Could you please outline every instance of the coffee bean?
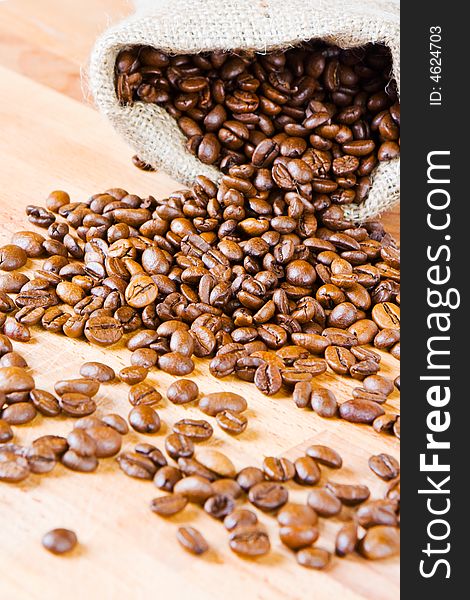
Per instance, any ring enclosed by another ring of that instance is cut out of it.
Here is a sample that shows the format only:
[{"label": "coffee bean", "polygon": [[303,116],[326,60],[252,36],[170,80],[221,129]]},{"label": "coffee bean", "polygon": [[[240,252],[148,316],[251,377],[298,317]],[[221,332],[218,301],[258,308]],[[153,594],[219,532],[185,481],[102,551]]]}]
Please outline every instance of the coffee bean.
[{"label": "coffee bean", "polygon": [[62,464],[68,468],[75,471],[84,472],[91,472],[95,470],[98,466],[98,459],[94,456],[85,457],[78,454],[72,450],[68,450],[62,457]]},{"label": "coffee bean", "polygon": [[10,425],[22,425],[31,422],[35,417],[37,413],[36,409],[32,403],[28,402],[17,402],[3,409],[0,418]]},{"label": "coffee bean", "polygon": [[345,524],[341,527],[336,536],[335,545],[335,550],[337,556],[343,557],[354,552],[357,544],[358,538],[358,534],[356,522],[352,521]]},{"label": "coffee bean", "polygon": [[13,347],[11,342],[8,337],[2,334],[0,334],[0,355],[3,357],[5,354],[10,353],[13,351]]},{"label": "coffee bean", "polygon": [[242,433],[246,430],[248,422],[247,418],[243,415],[232,411],[227,409],[219,412],[216,415],[216,419],[218,424],[223,430],[231,435],[238,435]]},{"label": "coffee bean", "polygon": [[60,528],[49,531],[42,537],[42,544],[45,549],[54,554],[59,555],[67,553],[73,550],[76,546],[78,542],[76,534],[72,531],[67,529]]},{"label": "coffee bean", "polygon": [[342,484],[331,482],[326,483],[325,488],[331,492],[343,503],[349,506],[352,506],[362,502],[368,499],[370,495],[370,491],[368,487],[364,485]]},{"label": "coffee bean", "polygon": [[81,394],[90,397],[94,396],[98,392],[100,385],[96,380],[84,378],[82,379],[74,379],[57,381],[54,386],[56,393],[60,396],[71,393]]},{"label": "coffee bean", "polygon": [[56,416],[60,414],[61,410],[59,402],[55,396],[48,392],[44,390],[34,389],[29,392],[29,396],[31,400],[37,411],[46,416],[52,417]]},{"label": "coffee bean", "polygon": [[187,498],[180,494],[171,494],[171,495],[155,498],[151,501],[150,508],[152,511],[161,516],[167,517],[172,516],[180,512],[184,509],[188,502]]},{"label": "coffee bean", "polygon": [[209,497],[213,496],[213,491],[211,483],[205,478],[198,476],[189,476],[182,479],[175,484],[173,490],[175,493],[180,494],[187,498],[189,502],[203,504]]},{"label": "coffee bean", "polygon": [[344,402],[340,407],[339,411],[341,418],[354,423],[370,423],[385,412],[381,406],[375,402],[368,400],[361,400],[355,399]]},{"label": "coffee bean", "polygon": [[115,373],[113,369],[107,365],[97,362],[85,362],[80,368],[80,375],[87,379],[92,379],[102,383],[112,382],[115,378]]},{"label": "coffee bean", "polygon": [[400,307],[393,303],[389,302],[383,302],[375,305],[372,310],[372,317],[374,321],[380,329],[400,329]]},{"label": "coffee bean", "polygon": [[56,457],[59,457],[66,452],[68,448],[68,444],[65,438],[60,436],[52,435],[45,435],[38,438],[33,441],[32,445],[37,446],[46,446],[50,448],[54,453]]},{"label": "coffee bean", "polygon": [[247,408],[247,401],[241,396],[231,392],[216,392],[203,396],[199,401],[199,408],[205,413],[211,416],[215,416],[220,412],[227,410],[237,413],[244,412]]},{"label": "coffee bean", "polygon": [[128,476],[140,479],[152,480],[157,470],[157,468],[151,459],[138,453],[130,452],[124,452],[117,457],[117,461],[122,471]]},{"label": "coffee bean", "polygon": [[246,492],[250,490],[253,486],[264,481],[265,477],[264,472],[260,469],[256,467],[245,467],[238,473],[237,477],[237,481],[241,488]]},{"label": "coffee bean", "polygon": [[254,382],[258,389],[263,393],[267,395],[274,395],[280,390],[282,383],[281,373],[278,367],[269,363],[267,363],[258,367],[255,373]]},{"label": "coffee bean", "polygon": [[12,318],[7,318],[3,326],[3,331],[6,336],[15,341],[20,342],[28,342],[31,338],[31,333],[28,327],[24,324],[19,322]]},{"label": "coffee bean", "polygon": [[85,325],[84,334],[89,341],[100,346],[108,346],[117,343],[121,338],[123,333],[122,328],[118,321],[112,317],[103,316],[101,317],[93,317],[89,318]]},{"label": "coffee bean", "polygon": [[176,460],[181,457],[186,458],[191,458],[194,453],[194,445],[192,441],[184,436],[174,433],[168,436],[165,440],[165,447],[167,452],[170,457]]},{"label": "coffee bean", "polygon": [[326,466],[330,468],[334,468],[338,469],[342,467],[343,462],[341,457],[338,452],[331,448],[327,446],[321,445],[310,445],[306,450],[306,454],[317,462]]},{"label": "coffee bean", "polygon": [[333,392],[327,388],[315,387],[312,386],[312,390],[310,400],[311,407],[316,413],[323,417],[330,418],[336,415],[338,407],[338,404],[335,396]]},{"label": "coffee bean", "polygon": [[149,369],[157,364],[158,359],[158,355],[156,351],[150,348],[139,348],[132,353],[131,357],[131,361],[132,365],[144,368]]},{"label": "coffee bean", "polygon": [[0,449],[0,481],[12,483],[17,483],[22,481],[28,477],[30,473],[30,468],[26,459],[26,458],[11,451],[2,446]]},{"label": "coffee bean", "polygon": [[282,482],[287,481],[293,478],[296,472],[294,465],[290,460],[284,458],[266,457],[263,462],[263,468],[266,478],[272,481],[280,481]]},{"label": "coffee bean", "polygon": [[248,497],[252,504],[264,511],[272,511],[277,509],[284,505],[288,500],[288,492],[286,488],[280,484],[275,482],[260,482],[249,488]]},{"label": "coffee bean", "polygon": [[121,435],[126,435],[129,431],[128,425],[124,418],[117,414],[106,414],[101,419],[104,424],[110,427],[114,430]]},{"label": "coffee bean", "polygon": [[280,509],[277,515],[277,520],[280,526],[291,527],[313,526],[317,524],[318,520],[317,513],[310,507],[311,506],[289,502]]},{"label": "coffee bean", "polygon": [[321,474],[320,470],[318,466],[314,460],[308,456],[304,456],[306,457],[301,457],[295,460],[294,464],[295,470],[295,481],[302,485],[315,485],[320,480]]},{"label": "coffee bean", "polygon": [[9,423],[2,419],[0,419],[0,444],[8,442],[12,440],[13,438],[13,432]]},{"label": "coffee bean", "polygon": [[296,550],[310,546],[318,539],[319,535],[318,528],[314,526],[302,525],[296,525],[294,526],[290,525],[280,527],[279,532],[279,536],[283,544],[292,550]]},{"label": "coffee bean", "polygon": [[235,502],[231,496],[222,494],[215,494],[206,500],[204,504],[204,509],[208,514],[214,518],[219,519],[223,519],[234,510],[235,506]]},{"label": "coffee bean", "polygon": [[28,392],[34,388],[34,380],[30,374],[22,368],[18,367],[2,367],[0,370],[0,392],[7,394],[15,392]]},{"label": "coffee bean", "polygon": [[52,449],[46,445],[33,444],[28,449],[25,454],[31,473],[42,474],[52,471],[56,464],[56,456]]},{"label": "coffee bean", "polygon": [[213,489],[215,494],[227,495],[235,499],[239,498],[243,495],[243,491],[239,484],[233,479],[229,478],[216,479],[216,480],[212,482]]},{"label": "coffee bean", "polygon": [[130,411],[128,418],[129,422],[133,429],[141,433],[152,434],[156,433],[160,430],[161,422],[158,414],[151,406],[144,404],[139,404]]},{"label": "coffee bean", "polygon": [[97,406],[93,399],[81,393],[68,392],[61,395],[59,399],[59,405],[63,412],[68,416],[79,418],[90,415],[96,411]]},{"label": "coffee bean", "polygon": [[173,425],[173,429],[174,433],[185,436],[195,442],[201,442],[207,440],[212,436],[213,432],[212,426],[207,421],[190,419],[184,419],[177,422]]},{"label": "coffee bean", "polygon": [[[104,421],[97,424],[92,424],[85,428],[86,433],[92,438],[96,445],[96,456],[99,458],[104,458],[114,456],[120,451],[122,442],[120,433],[112,427],[105,425]],[[77,421],[75,428],[79,425]]]},{"label": "coffee bean", "polygon": [[307,500],[309,506],[319,515],[323,517],[329,517],[337,515],[341,510],[341,502],[328,488],[316,488],[309,493]]},{"label": "coffee bean", "polygon": [[330,553],[326,550],[321,548],[315,547],[309,547],[299,550],[296,554],[296,559],[299,564],[304,567],[312,569],[323,569],[327,567],[330,561],[331,557]]},{"label": "coffee bean", "polygon": [[129,392],[128,397],[130,404],[134,406],[145,405],[153,407],[157,405],[161,402],[162,398],[161,394],[151,385],[146,383],[137,383],[130,388]]},{"label": "coffee bean", "polygon": [[237,529],[241,527],[248,526],[256,525],[258,521],[257,515],[252,511],[247,509],[236,509],[224,518],[224,526],[228,531],[232,531]]},{"label": "coffee bean", "polygon": [[95,456],[97,449],[96,444],[93,438],[86,433],[86,430],[75,429],[67,435],[67,442],[70,449],[71,450],[84,457]]},{"label": "coffee bean", "polygon": [[197,384],[190,380],[185,379],[181,379],[176,381],[170,385],[167,391],[167,398],[175,404],[185,404],[195,400],[199,394],[199,390]]},{"label": "coffee bean", "polygon": [[363,379],[363,387],[370,392],[384,394],[382,395],[388,396],[392,393],[394,389],[394,385],[391,380],[379,375],[372,375]]},{"label": "coffee bean", "polygon": [[19,246],[13,244],[10,244],[0,247],[0,269],[4,271],[13,271],[22,267],[26,264],[28,258],[26,253],[24,249]]},{"label": "coffee bean", "polygon": [[359,542],[359,552],[366,558],[373,560],[391,557],[398,554],[400,546],[400,538],[399,531],[396,527],[380,526],[369,528],[363,539]]},{"label": "coffee bean", "polygon": [[370,457],[368,463],[370,468],[377,476],[386,481],[396,478],[400,472],[400,466],[398,461],[392,456],[388,454],[381,453]]},{"label": "coffee bean", "polygon": [[179,376],[190,374],[194,369],[194,363],[192,359],[178,352],[170,352],[159,357],[158,365],[160,369],[172,375]]},{"label": "coffee bean", "polygon": [[179,469],[171,466],[164,466],[157,471],[154,478],[154,483],[156,487],[165,491],[172,492],[175,484],[182,479],[182,475]]},{"label": "coffee bean", "polygon": [[230,533],[229,540],[229,545],[232,551],[242,556],[253,557],[262,556],[268,554],[271,548],[269,537],[265,530],[258,524],[254,525],[241,525],[237,527]]},{"label": "coffee bean", "polygon": [[0,359],[0,367],[17,367],[24,368],[28,366],[26,360],[19,353],[12,351],[13,352],[8,352],[4,354]]},{"label": "coffee bean", "polygon": [[397,513],[398,503],[388,500],[375,500],[363,504],[356,510],[356,516],[358,524],[367,529],[374,526],[379,525],[397,526],[398,522]]},{"label": "coffee bean", "polygon": [[197,459],[199,463],[220,477],[234,478],[236,475],[236,470],[231,460],[224,454],[211,448],[199,448],[197,455]]},{"label": "coffee bean", "polygon": [[186,526],[188,527],[180,527],[177,532],[177,537],[178,541],[183,548],[193,554],[200,555],[208,551],[209,547],[206,541],[200,532],[194,528]]}]

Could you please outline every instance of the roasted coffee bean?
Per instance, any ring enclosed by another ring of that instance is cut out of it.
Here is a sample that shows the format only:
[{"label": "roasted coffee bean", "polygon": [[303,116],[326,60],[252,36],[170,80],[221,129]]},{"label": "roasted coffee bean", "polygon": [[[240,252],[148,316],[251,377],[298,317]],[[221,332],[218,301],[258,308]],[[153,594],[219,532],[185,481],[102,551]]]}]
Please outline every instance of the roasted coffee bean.
[{"label": "roasted coffee bean", "polygon": [[209,480],[199,476],[189,476],[182,479],[176,483],[173,489],[175,493],[180,494],[187,498],[189,502],[203,504],[209,497],[213,496],[213,489]]},{"label": "roasted coffee bean", "polygon": [[362,502],[368,499],[370,495],[370,491],[367,486],[363,485],[342,484],[336,483],[330,481],[325,484],[326,489],[333,493],[341,502],[349,506],[352,506]]},{"label": "roasted coffee bean", "polygon": [[288,500],[288,492],[286,488],[280,484],[275,482],[261,482],[254,485],[249,489],[248,496],[250,502],[263,511],[271,511],[276,510],[285,504]]},{"label": "roasted coffee bean", "polygon": [[338,452],[331,448],[327,446],[321,445],[310,445],[306,450],[306,454],[317,462],[326,466],[330,468],[334,468],[338,469],[342,467],[343,462],[341,457]]},{"label": "roasted coffee bean", "polygon": [[55,391],[59,396],[63,396],[65,394],[73,393],[82,394],[92,398],[99,391],[100,383],[92,379],[81,378],[79,379],[61,380],[56,382],[54,386]]},{"label": "roasted coffee bean", "polygon": [[144,456],[146,456],[151,459],[154,464],[159,468],[167,465],[167,460],[163,454],[158,448],[151,444],[145,443],[138,443],[135,447],[135,452]]},{"label": "roasted coffee bean", "polygon": [[296,554],[296,559],[299,564],[304,567],[312,569],[323,569],[327,567],[330,561],[331,557],[330,553],[326,550],[321,548],[315,547],[309,547],[299,550]]},{"label": "roasted coffee bean", "polygon": [[97,449],[96,443],[92,437],[87,434],[86,430],[78,429],[74,429],[67,437],[67,441],[69,448],[81,456],[95,456]]},{"label": "roasted coffee bean", "polygon": [[10,425],[22,425],[31,422],[35,417],[37,413],[35,406],[29,402],[17,402],[4,408],[1,414],[1,419]]},{"label": "roasted coffee bean", "polygon": [[247,408],[247,401],[241,396],[231,392],[216,392],[203,396],[199,401],[199,408],[205,413],[211,416],[215,416],[220,412],[227,410],[237,413],[244,412]]},{"label": "roasted coffee bean", "polygon": [[193,554],[200,555],[208,551],[209,547],[207,542],[199,531],[192,527],[185,526],[187,527],[180,527],[177,532],[177,540],[184,549]]},{"label": "roasted coffee bean", "polygon": [[0,367],[14,367],[25,368],[28,366],[26,360],[18,353],[13,351],[5,353],[0,359]]},{"label": "roasted coffee bean", "polygon": [[312,391],[312,386],[310,381],[300,381],[295,384],[293,395],[293,399],[298,408],[306,408],[310,403]]},{"label": "roasted coffee bean", "polygon": [[236,509],[224,518],[224,526],[228,531],[232,531],[245,526],[252,526],[257,524],[258,520],[257,516],[253,511],[246,509]]},{"label": "roasted coffee bean", "polygon": [[393,427],[397,419],[398,415],[389,413],[385,413],[381,415],[374,419],[372,425],[375,431],[379,433],[383,432],[387,432],[389,433],[393,432]]},{"label": "roasted coffee bean", "polygon": [[165,447],[166,451],[170,457],[176,460],[181,457],[186,458],[191,458],[194,453],[194,445],[192,441],[184,436],[174,433],[168,436],[165,440]]},{"label": "roasted coffee bean", "polygon": [[246,492],[250,490],[253,486],[264,481],[265,477],[264,472],[260,469],[256,467],[245,467],[238,473],[237,477],[237,481],[241,488]]},{"label": "roasted coffee bean", "polygon": [[[122,442],[120,433],[112,427],[105,424],[105,421],[100,421],[96,424],[93,424],[85,428],[86,433],[92,438],[96,445],[96,456],[99,458],[104,458],[114,456],[120,451]],[[75,428],[80,424],[77,421]]]},{"label": "roasted coffee bean", "polygon": [[120,380],[129,385],[133,386],[142,382],[146,378],[148,374],[148,370],[144,367],[134,366],[125,367],[119,371],[118,376]]},{"label": "roasted coffee bean", "polygon": [[170,352],[159,357],[158,365],[160,369],[172,375],[181,376],[191,373],[194,369],[194,363],[192,359],[178,352]]},{"label": "roasted coffee bean", "polygon": [[44,390],[34,389],[29,392],[29,396],[31,400],[37,411],[46,416],[52,417],[56,416],[60,414],[61,410],[59,402],[55,396],[48,392]]},{"label": "roasted coffee bean", "polygon": [[393,381],[389,379],[379,375],[372,375],[365,378],[362,384],[365,389],[370,392],[382,394],[386,396],[390,395],[394,391],[394,386]]},{"label": "roasted coffee bean", "polygon": [[7,318],[3,326],[3,332],[6,336],[15,341],[20,342],[28,342],[31,338],[31,333],[29,329],[25,324],[21,323],[16,320],[12,318]]},{"label": "roasted coffee bean", "polygon": [[310,546],[318,539],[319,535],[318,528],[314,526],[302,525],[291,525],[279,527],[279,536],[283,544],[292,550],[296,550]]},{"label": "roasted coffee bean", "polygon": [[290,460],[284,458],[266,457],[263,462],[263,468],[266,478],[272,481],[279,481],[284,482],[294,478],[296,471],[294,465]]},{"label": "roasted coffee bean", "polygon": [[212,436],[213,432],[212,426],[206,420],[184,419],[177,422],[173,425],[173,432],[179,435],[182,435],[190,439],[195,442],[201,442],[207,440]]},{"label": "roasted coffee bean", "polygon": [[229,478],[216,479],[216,480],[212,482],[213,489],[215,494],[227,495],[235,499],[236,499],[243,495],[243,491],[239,484],[233,479]]},{"label": "roasted coffee bean", "polygon": [[28,392],[34,388],[34,381],[31,375],[25,370],[19,367],[2,367],[0,370],[0,393],[9,394],[15,392]]},{"label": "roasted coffee bean", "polygon": [[85,362],[80,368],[80,375],[87,379],[92,379],[102,383],[112,382],[115,378],[115,373],[113,369],[109,366],[102,363],[96,362]]},{"label": "roasted coffee bean", "polygon": [[341,418],[354,423],[371,423],[379,416],[384,414],[385,412],[381,406],[375,402],[368,400],[353,399],[345,402],[340,406],[339,411]]},{"label": "roasted coffee bean", "polygon": [[335,551],[337,556],[343,557],[349,554],[353,553],[356,547],[358,539],[358,534],[356,522],[352,521],[345,524],[341,527],[336,536],[335,545]]},{"label": "roasted coffee bean", "polygon": [[282,385],[282,380],[281,373],[278,367],[273,364],[267,363],[258,367],[255,373],[254,382],[258,389],[263,393],[267,395],[274,395],[279,391]]},{"label": "roasted coffee bean", "polygon": [[85,325],[84,334],[89,341],[100,346],[108,346],[117,343],[121,338],[123,333],[122,328],[118,321],[112,317],[104,316],[100,317],[93,317],[89,318]]},{"label": "roasted coffee bean", "polygon": [[132,365],[137,366],[143,368],[149,369],[157,364],[158,359],[158,355],[156,351],[150,348],[139,348],[132,353],[131,357],[131,361]]},{"label": "roasted coffee bean", "polygon": [[154,483],[156,487],[165,491],[172,492],[175,484],[181,479],[182,479],[182,475],[179,469],[171,466],[164,466],[157,471],[154,478]]},{"label": "roasted coffee bean", "polygon": [[397,513],[398,503],[385,499],[372,501],[362,504],[356,511],[356,517],[358,524],[366,529],[378,525],[382,525],[397,526],[398,522]]},{"label": "roasted coffee bean", "polygon": [[215,494],[206,500],[204,504],[204,510],[211,516],[217,519],[224,519],[228,515],[233,512],[235,506],[235,502],[233,498],[229,495],[219,494]]},{"label": "roasted coffee bean", "polygon": [[13,271],[22,267],[26,264],[28,257],[24,249],[19,246],[12,244],[8,244],[0,248],[0,269],[4,271]]},{"label": "roasted coffee bean", "polygon": [[199,448],[197,455],[197,459],[199,463],[220,477],[234,478],[236,475],[236,470],[231,460],[224,454],[217,450],[210,448]]},{"label": "roasted coffee bean", "polygon": [[167,390],[167,397],[173,404],[185,404],[193,401],[199,396],[199,390],[197,384],[190,380],[184,379],[180,379],[171,384]]},{"label": "roasted coffee bean", "polygon": [[91,456],[85,457],[78,454],[72,450],[68,450],[63,455],[61,459],[63,465],[72,470],[82,472],[91,472],[95,470],[98,466],[98,460],[95,456]]},{"label": "roasted coffee bean", "polygon": [[372,310],[372,317],[374,321],[380,329],[400,329],[400,307],[393,303],[389,302],[383,302],[375,305]]},{"label": "roasted coffee bean", "polygon": [[232,530],[229,537],[229,545],[232,551],[240,555],[250,557],[255,557],[265,555],[269,553],[271,547],[268,534],[266,532],[261,526],[257,524],[255,525],[241,525]]},{"label": "roasted coffee bean", "polygon": [[281,508],[277,515],[277,520],[279,525],[289,527],[312,526],[317,525],[318,519],[316,512],[310,507],[311,506],[289,502]]},{"label": "roasted coffee bean", "polygon": [[188,501],[186,497],[180,494],[173,494],[166,496],[161,496],[152,500],[150,504],[150,509],[155,513],[161,516],[166,517],[172,516],[182,511],[186,506]]},{"label": "roasted coffee bean", "polygon": [[315,485],[320,480],[321,474],[320,470],[318,466],[314,460],[311,457],[307,456],[305,457],[301,457],[295,460],[294,464],[295,470],[295,481],[302,485]]},{"label": "roasted coffee bean", "polygon": [[388,454],[381,453],[370,457],[368,463],[371,470],[379,477],[386,481],[396,478],[400,472],[400,466],[398,461],[392,456]]},{"label": "roasted coffee bean", "polygon": [[124,452],[117,457],[117,461],[122,471],[128,476],[140,479],[152,480],[157,470],[157,468],[151,459],[138,453],[128,452]]},{"label": "roasted coffee bean", "polygon": [[46,446],[50,448],[54,453],[56,457],[60,457],[61,455],[65,453],[68,448],[68,444],[65,438],[60,436],[52,435],[46,435],[38,438],[33,441],[32,445],[37,446]]},{"label": "roasted coffee bean", "polygon": [[346,348],[335,345],[336,346],[329,346],[325,351],[325,358],[328,365],[335,373],[343,375],[348,374],[350,370],[356,362],[356,359],[352,353]]},{"label": "roasted coffee bean", "polygon": [[29,467],[32,473],[43,474],[52,471],[56,464],[56,456],[52,449],[46,445],[32,444],[27,450],[25,456],[28,462]]},{"label": "roasted coffee bean", "polygon": [[29,326],[38,324],[41,320],[45,312],[45,309],[41,307],[26,306],[21,309],[15,314],[15,318],[18,322]]},{"label": "roasted coffee bean", "polygon": [[359,551],[365,558],[373,560],[391,557],[398,554],[400,546],[400,536],[399,531],[396,527],[382,526],[377,526],[369,529],[364,537],[359,543]]},{"label": "roasted coffee bean", "polygon": [[309,493],[307,500],[309,506],[319,515],[323,517],[330,517],[339,514],[341,510],[341,502],[329,489],[323,488],[316,488]]},{"label": "roasted coffee bean", "polygon": [[132,427],[132,428],[141,433],[152,434],[156,433],[160,430],[161,422],[158,414],[151,406],[144,404],[140,404],[131,410],[128,417],[129,423]]},{"label": "roasted coffee bean", "polygon": [[248,422],[247,418],[243,415],[239,413],[234,412],[230,410],[224,410],[216,413],[216,419],[219,426],[223,430],[231,435],[238,435],[242,433],[246,430]]},{"label": "roasted coffee bean", "polygon": [[71,551],[76,547],[78,540],[74,531],[62,528],[58,528],[50,531],[45,534],[42,539],[42,544],[45,549],[54,554],[59,555],[67,553]]},{"label": "roasted coffee bean", "polygon": [[59,398],[59,405],[63,412],[68,416],[79,418],[90,415],[96,411],[97,406],[93,399],[86,395],[81,393],[69,392],[62,394]]},{"label": "roasted coffee bean", "polygon": [[17,483],[22,481],[28,477],[30,473],[30,468],[25,457],[11,450],[6,449],[5,446],[0,447],[0,481],[12,483]]},{"label": "roasted coffee bean", "polygon": [[333,392],[327,388],[315,387],[312,386],[312,390],[310,400],[310,404],[313,410],[322,417],[330,418],[336,415],[338,408],[338,404],[335,396]]},{"label": "roasted coffee bean", "polygon": [[13,438],[13,432],[9,423],[2,419],[0,419],[0,444],[2,444],[11,441]]}]

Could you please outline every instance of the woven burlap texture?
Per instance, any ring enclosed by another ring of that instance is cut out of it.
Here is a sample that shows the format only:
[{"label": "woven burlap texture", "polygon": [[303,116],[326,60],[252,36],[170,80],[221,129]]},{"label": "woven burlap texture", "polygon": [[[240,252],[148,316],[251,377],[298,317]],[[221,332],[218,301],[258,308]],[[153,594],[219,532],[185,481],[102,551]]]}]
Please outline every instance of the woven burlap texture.
[{"label": "woven burlap texture", "polygon": [[[96,105],[139,157],[156,168],[163,170],[185,185],[191,185],[198,173],[215,180],[220,180],[221,172],[213,166],[204,165],[185,148],[186,139],[179,129],[175,121],[163,108],[138,102],[131,106],[121,106],[117,100],[114,84],[114,67],[117,54],[124,48],[134,45],[149,45],[172,54],[195,53],[206,51],[244,49],[262,52],[291,47],[308,40],[319,39],[347,48],[374,42],[383,42],[392,50],[393,74],[399,86],[399,4],[394,0],[136,0],[136,13],[122,22],[108,29],[96,42],[89,64],[88,83]],[[375,217],[399,201],[399,158],[389,162],[380,164],[373,174],[373,183],[369,196],[360,206],[352,205],[345,207],[347,217],[356,222],[362,222]]]}]

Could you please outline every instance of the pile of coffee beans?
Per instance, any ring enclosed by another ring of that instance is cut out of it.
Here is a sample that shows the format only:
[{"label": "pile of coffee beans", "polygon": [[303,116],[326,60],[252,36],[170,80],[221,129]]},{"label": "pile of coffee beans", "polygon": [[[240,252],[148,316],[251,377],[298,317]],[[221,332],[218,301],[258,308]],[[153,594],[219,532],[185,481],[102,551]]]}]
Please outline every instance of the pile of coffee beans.
[{"label": "pile of coffee beans", "polygon": [[[399,156],[400,110],[395,82],[391,77],[392,68],[390,52],[384,45],[376,44],[346,50],[317,41],[292,49],[261,54],[250,52],[215,52],[203,54],[170,56],[159,50],[146,46],[135,46],[121,52],[116,59],[116,95],[123,105],[139,102],[160,105],[173,117],[188,140],[187,147],[203,163],[218,166],[226,175],[234,165],[251,166],[255,173],[255,190],[247,184],[242,192],[249,191],[254,203],[264,207],[263,200],[281,196],[280,192],[294,191],[308,200],[320,195],[334,204],[361,203],[367,195],[371,184],[370,175],[379,162]],[[242,212],[237,203],[227,211],[234,219]],[[134,164],[146,171],[152,167],[135,156]]]}]

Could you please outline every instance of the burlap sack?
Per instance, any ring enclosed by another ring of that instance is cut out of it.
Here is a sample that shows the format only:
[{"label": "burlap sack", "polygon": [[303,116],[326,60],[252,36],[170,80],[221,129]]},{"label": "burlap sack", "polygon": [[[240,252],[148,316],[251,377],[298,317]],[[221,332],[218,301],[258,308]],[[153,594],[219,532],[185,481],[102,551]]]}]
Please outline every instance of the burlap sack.
[{"label": "burlap sack", "polygon": [[[92,53],[89,70],[89,83],[96,105],[131,146],[139,157],[153,166],[162,169],[182,183],[190,185],[197,174],[203,174],[217,181],[222,174],[216,168],[202,163],[185,148],[186,140],[174,120],[162,107],[138,102],[131,106],[120,106],[116,97],[114,85],[114,67],[116,57],[120,50],[131,45],[149,45],[170,53],[195,53],[214,50],[249,49],[263,52],[293,46],[305,40],[320,39],[347,48],[371,42],[384,42],[392,51],[394,76],[399,84],[399,0],[136,0],[136,13],[117,25],[109,29],[98,39]],[[371,192],[362,206],[350,205],[346,207],[347,216],[357,222],[373,218],[399,200],[399,158],[378,167],[374,173]]]}]

